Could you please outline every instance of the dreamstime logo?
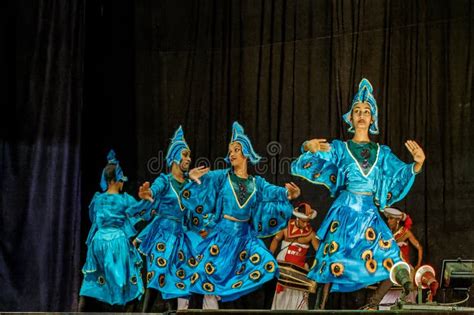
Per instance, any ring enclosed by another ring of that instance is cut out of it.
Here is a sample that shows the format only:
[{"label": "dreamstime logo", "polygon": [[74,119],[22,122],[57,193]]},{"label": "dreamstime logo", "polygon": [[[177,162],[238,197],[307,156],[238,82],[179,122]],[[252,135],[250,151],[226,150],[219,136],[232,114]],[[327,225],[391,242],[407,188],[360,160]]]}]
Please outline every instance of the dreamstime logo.
[{"label": "dreamstime logo", "polygon": [[157,175],[164,171],[164,170],[166,163],[164,156],[164,152],[162,151],[158,151],[158,156],[149,158],[146,165],[147,165],[147,171],[153,175]]},{"label": "dreamstime logo", "polygon": [[[286,174],[290,173],[291,167],[292,157],[282,157],[280,156],[283,150],[281,143],[274,141],[270,141],[266,147],[266,155],[262,157],[259,163],[255,167],[255,171],[256,175],[271,174]],[[157,175],[166,170],[166,163],[164,151],[158,151],[157,156],[149,158],[146,165],[147,169],[150,174]],[[194,166],[209,166],[211,170],[218,169],[223,169],[229,167],[225,157],[219,157],[212,161],[205,157],[198,157],[194,162]]]}]

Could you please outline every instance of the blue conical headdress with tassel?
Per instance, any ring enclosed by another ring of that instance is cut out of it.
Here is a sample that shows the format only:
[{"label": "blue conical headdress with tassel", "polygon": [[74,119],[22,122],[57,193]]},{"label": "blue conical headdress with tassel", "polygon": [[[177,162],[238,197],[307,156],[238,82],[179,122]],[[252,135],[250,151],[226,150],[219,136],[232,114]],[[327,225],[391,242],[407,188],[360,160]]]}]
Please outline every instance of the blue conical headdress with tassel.
[{"label": "blue conical headdress with tassel", "polygon": [[185,140],[184,135],[184,133],[182,129],[182,126],[179,126],[177,130],[176,130],[169,146],[168,149],[166,156],[166,162],[168,167],[171,167],[173,163],[175,163],[179,164],[181,161],[181,151],[184,149],[188,149],[189,151],[189,147]]},{"label": "blue conical headdress with tassel", "polygon": [[369,128],[369,132],[372,134],[379,134],[378,123],[378,109],[376,101],[373,95],[373,88],[371,84],[367,79],[363,78],[359,84],[359,88],[353,99],[351,107],[349,111],[345,114],[343,116],[344,121],[350,126],[348,131],[353,133],[355,132],[354,127],[351,121],[351,114],[353,109],[356,104],[361,103],[368,103],[370,106],[373,122]]},{"label": "blue conical headdress with tassel", "polygon": [[[254,150],[250,140],[244,133],[244,128],[236,121],[234,121],[232,129],[232,137],[230,143],[237,142],[241,144],[242,148],[242,152],[245,157],[249,159],[250,162],[255,165],[259,162],[261,158]],[[225,160],[230,163],[228,156]]]},{"label": "blue conical headdress with tassel", "polygon": [[[119,162],[116,157],[116,156],[114,149],[110,150],[107,156],[107,165],[105,166],[112,164],[116,166],[115,171],[115,181],[120,181],[124,182],[128,181],[128,179],[124,174],[119,164]],[[108,187],[108,184],[105,177],[105,167],[102,172],[100,184],[100,186],[103,191],[106,191]]]}]

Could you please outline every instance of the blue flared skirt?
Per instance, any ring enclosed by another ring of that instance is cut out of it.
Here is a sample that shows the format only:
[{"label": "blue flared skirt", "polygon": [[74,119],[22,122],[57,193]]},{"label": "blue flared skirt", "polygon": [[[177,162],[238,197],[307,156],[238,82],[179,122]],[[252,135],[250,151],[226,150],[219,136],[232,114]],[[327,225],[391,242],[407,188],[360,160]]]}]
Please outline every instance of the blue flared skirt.
[{"label": "blue flared skirt", "polygon": [[191,278],[191,291],[200,294],[206,294],[219,296],[223,302],[232,301],[257,289],[266,282],[278,276],[278,270],[276,261],[263,242],[256,237],[248,222],[235,222],[223,218],[209,235],[198,246],[197,252],[201,253],[198,259],[198,264]]},{"label": "blue flared skirt", "polygon": [[195,261],[195,256],[192,250],[192,243],[188,235],[184,230],[180,221],[163,217],[156,217],[148,227],[138,236],[142,241],[138,250],[147,256],[147,287],[160,291],[164,299],[168,299],[189,296],[190,279],[193,269],[193,261]]},{"label": "blue flared skirt", "polygon": [[329,211],[317,233],[320,243],[314,263],[307,277],[319,283],[333,283],[331,292],[351,292],[389,278],[389,273],[393,265],[401,260],[400,251],[390,230],[382,218],[377,207],[374,203],[373,196],[354,193],[347,191],[342,191],[331,207]]},{"label": "blue flared skirt", "polygon": [[142,261],[138,252],[126,236],[122,229],[111,227],[98,229],[89,245],[87,255],[86,262],[82,270],[84,278],[80,291],[80,296],[87,296],[112,305],[124,305],[128,302],[136,298],[140,298],[144,291],[140,270],[142,266]]}]

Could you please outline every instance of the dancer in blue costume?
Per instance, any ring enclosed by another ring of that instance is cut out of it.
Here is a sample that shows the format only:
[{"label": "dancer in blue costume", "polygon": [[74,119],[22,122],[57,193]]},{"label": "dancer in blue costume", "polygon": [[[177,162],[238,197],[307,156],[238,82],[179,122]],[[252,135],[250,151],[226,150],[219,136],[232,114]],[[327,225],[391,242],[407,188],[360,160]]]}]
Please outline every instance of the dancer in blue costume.
[{"label": "dancer in blue costume", "polygon": [[[108,163],[103,170],[100,185],[104,192],[95,194],[89,207],[89,213],[92,224],[87,240],[88,248],[86,262],[82,270],[84,278],[80,292],[81,297],[89,297],[113,305],[124,305],[128,302],[141,297],[144,291],[140,270],[143,263],[138,252],[129,239],[137,234],[126,214],[126,210],[130,207],[134,206],[137,202],[134,198],[126,193],[120,193],[127,178],[125,177],[112,149],[107,156]],[[86,307],[83,304],[80,308]]]},{"label": "dancer in blue costume", "polygon": [[[255,164],[261,159],[254,151],[250,141],[239,124],[234,122],[227,160],[231,165],[229,169],[211,171],[201,177],[201,185],[194,182],[187,185],[182,193],[184,206],[192,213],[191,222],[196,228],[209,230],[209,234],[199,245],[198,250],[201,254],[197,261],[188,262],[196,268],[191,278],[191,291],[201,294],[216,295],[224,302],[234,300],[257,289],[263,284],[278,275],[277,264],[273,256],[258,237],[262,237],[275,234],[285,226],[292,214],[293,208],[288,200],[299,197],[300,189],[293,183],[287,183],[284,188],[272,185],[259,176],[250,176],[247,171],[247,161]],[[200,179],[190,175],[191,179]]]},{"label": "dancer in blue costume", "polygon": [[[191,152],[185,140],[181,125],[176,131],[169,146],[166,157],[167,166],[172,170],[170,174],[161,174],[151,185],[146,181],[140,188],[139,197],[148,201],[143,210],[136,207],[131,209],[129,215],[141,220],[152,221],[138,236],[136,240],[140,243],[139,251],[147,256],[147,288],[143,304],[143,312],[150,312],[159,291],[163,299],[170,299],[189,296],[189,279],[192,272],[191,267],[187,264],[187,260],[193,258],[192,249],[192,243],[185,231],[185,224],[187,213],[181,201],[180,193],[185,184],[189,182],[187,175],[191,161]],[[199,174],[204,168],[191,169],[191,174]]]},{"label": "dancer in blue costume", "polygon": [[[343,117],[345,122],[350,125],[349,131],[354,133],[354,138],[346,142],[335,140],[330,144],[324,139],[315,139],[305,142],[302,149],[303,153],[292,165],[292,174],[302,177],[313,183],[325,185],[336,198],[317,233],[321,243],[313,266],[308,276],[319,283],[332,284],[331,292],[350,292],[387,279],[380,287],[380,291],[375,294],[370,303],[377,304],[390,287],[389,274],[394,265],[401,262],[400,252],[391,232],[379,214],[386,207],[404,198],[412,186],[416,175],[421,171],[425,158],[422,148],[414,141],[409,140],[405,144],[414,159],[414,163],[407,164],[399,160],[391,151],[389,147],[370,141],[369,134],[378,134],[378,111],[376,102],[372,94],[373,89],[368,80],[364,79],[359,83],[359,89],[353,99],[351,109]],[[323,308],[327,297],[329,287],[327,284],[321,307]],[[411,282],[404,282],[406,291],[411,286]]]}]

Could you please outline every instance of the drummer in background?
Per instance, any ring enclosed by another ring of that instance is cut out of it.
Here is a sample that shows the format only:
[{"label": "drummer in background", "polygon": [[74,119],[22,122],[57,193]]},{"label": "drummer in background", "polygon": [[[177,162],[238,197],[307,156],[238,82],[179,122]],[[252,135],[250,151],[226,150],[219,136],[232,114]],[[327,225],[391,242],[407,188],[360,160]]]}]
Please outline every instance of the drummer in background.
[{"label": "drummer in background", "polygon": [[[277,256],[277,260],[292,263],[302,268],[309,269],[306,260],[307,254],[310,244],[317,250],[319,242],[309,222],[316,217],[317,213],[308,203],[301,203],[294,209],[293,214],[296,218],[289,221],[287,228],[278,232],[273,239],[269,250],[274,254],[277,249],[281,241],[282,243],[281,249]],[[308,310],[308,292],[289,288],[278,283],[276,289],[273,301],[272,309],[285,310]]]},{"label": "drummer in background", "polygon": [[[400,249],[403,260],[410,265],[411,269],[416,270],[421,266],[423,255],[423,248],[411,230],[412,224],[412,220],[409,215],[393,207],[388,207],[384,209],[384,214],[387,219],[387,224],[392,232],[395,240]],[[388,304],[393,303],[400,297],[400,291],[395,289],[390,291],[385,295],[380,304]],[[410,260],[410,249],[409,244],[410,244],[417,249],[417,262],[414,267]],[[405,299],[406,302],[416,303],[416,290],[413,290]]]},{"label": "drummer in background", "polygon": [[[407,213],[403,212],[396,208],[392,207],[388,207],[384,209],[384,214],[387,218],[387,223],[393,234],[395,240],[400,248],[403,260],[410,265],[413,269],[417,271],[415,275],[415,282],[419,287],[421,280],[420,275],[427,271],[432,271],[434,276],[434,269],[428,265],[422,265],[423,253],[423,248],[420,243],[411,230],[413,223],[411,218]],[[429,289],[427,298],[427,302],[432,302],[437,292],[439,284],[435,279],[427,279],[428,283],[422,286],[423,289]],[[417,257],[416,264],[414,267],[410,259],[410,243],[417,251]],[[416,302],[416,291],[412,291],[412,293],[407,297],[406,301],[412,302]],[[388,297],[388,292],[381,303],[385,300],[391,302],[385,298]]]},{"label": "drummer in background", "polygon": [[413,269],[417,269],[421,266],[423,255],[423,249],[418,240],[411,231],[412,221],[409,215],[403,212],[396,208],[390,207],[384,208],[384,214],[387,218],[387,223],[394,236],[395,240],[399,246],[404,261],[411,265],[410,258],[410,253],[409,242],[415,248],[417,249],[417,262]]}]

